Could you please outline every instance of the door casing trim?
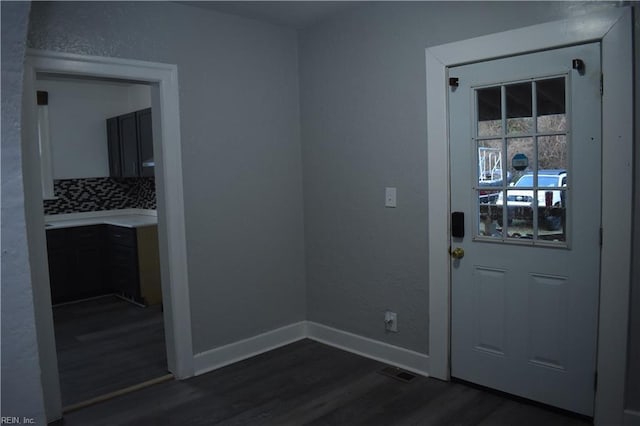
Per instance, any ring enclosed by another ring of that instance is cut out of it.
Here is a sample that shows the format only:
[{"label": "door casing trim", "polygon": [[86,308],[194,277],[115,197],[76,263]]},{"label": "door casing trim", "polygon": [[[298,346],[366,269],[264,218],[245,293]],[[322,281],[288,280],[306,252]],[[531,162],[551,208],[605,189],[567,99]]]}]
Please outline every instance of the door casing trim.
[{"label": "door casing trim", "polygon": [[37,146],[37,108],[34,95],[37,72],[54,73],[82,77],[121,79],[152,84],[151,98],[154,116],[161,119],[154,121],[154,149],[160,255],[168,368],[179,379],[193,376],[194,372],[186,246],[180,128],[178,72],[176,65],[125,59],[72,54],[32,49],[27,49],[25,63],[23,107],[23,165],[27,234],[30,256],[41,370],[43,377],[43,390],[48,421],[62,417],[50,294],[45,231],[40,180],[40,161]]},{"label": "door casing trim", "polygon": [[450,261],[448,252],[450,229],[449,184],[443,185],[443,177],[449,178],[448,69],[454,66],[596,41],[602,43],[602,70],[605,77],[603,98],[602,209],[603,236],[601,253],[600,294],[597,359],[598,386],[596,395],[594,420],[596,424],[621,424],[623,419],[626,365],[628,317],[628,299],[630,290],[633,160],[633,94],[629,88],[633,87],[632,14],[631,8],[625,7],[609,11],[532,26],[427,48],[426,57],[428,179],[429,283],[429,340],[430,376],[446,380],[450,380],[450,298],[451,286]]}]

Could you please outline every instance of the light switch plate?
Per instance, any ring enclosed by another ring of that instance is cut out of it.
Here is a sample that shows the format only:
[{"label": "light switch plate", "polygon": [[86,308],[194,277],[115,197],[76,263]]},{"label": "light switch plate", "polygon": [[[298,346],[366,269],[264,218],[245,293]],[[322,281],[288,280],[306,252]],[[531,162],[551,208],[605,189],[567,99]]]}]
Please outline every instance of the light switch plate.
[{"label": "light switch plate", "polygon": [[388,187],[386,188],[385,189],[385,207],[395,208],[397,205],[397,191],[395,187]]}]

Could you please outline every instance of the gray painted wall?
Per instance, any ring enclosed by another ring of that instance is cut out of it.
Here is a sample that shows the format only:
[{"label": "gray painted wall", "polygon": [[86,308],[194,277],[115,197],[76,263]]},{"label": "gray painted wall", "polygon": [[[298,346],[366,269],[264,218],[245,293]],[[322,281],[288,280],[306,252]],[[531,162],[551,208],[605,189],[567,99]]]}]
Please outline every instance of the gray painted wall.
[{"label": "gray painted wall", "polygon": [[28,45],[34,48],[177,64],[180,88],[180,110],[186,230],[194,353],[201,352],[305,319],[304,252],[297,63],[296,31],[170,2],[52,2],[33,4]]},{"label": "gray painted wall", "polygon": [[[174,4],[37,3],[34,8],[30,45],[38,48],[175,63],[179,66],[187,231],[195,353],[305,318],[305,299],[308,319],[426,353],[428,349],[426,145],[424,47],[571,16],[616,5],[591,3],[481,4],[375,4],[351,11],[299,34],[302,139],[304,172],[307,287],[305,298],[298,123],[296,35],[288,30]],[[19,96],[3,89],[2,161],[3,241],[12,236],[13,251],[2,256],[3,336],[3,391],[18,377],[29,398],[3,394],[3,408],[32,403],[37,416],[42,414],[39,382],[33,378],[38,367],[32,328],[32,305],[25,299],[30,292],[20,199],[19,122],[6,106],[7,99],[19,100]],[[7,73],[8,57],[5,28],[18,35],[25,18],[3,2],[3,88],[7,77],[19,81],[20,66]],[[628,406],[638,409],[640,363],[633,358],[629,370]],[[25,334],[5,334],[5,302],[9,300],[22,309],[11,311]],[[399,313],[399,334],[384,334],[382,310],[392,309]],[[398,187],[398,209],[383,209],[384,186]],[[635,318],[630,351],[637,354],[640,348],[640,325]],[[635,226],[634,253],[640,250],[640,233]],[[635,224],[639,220],[640,197],[636,197]],[[637,319],[639,302],[636,290],[633,309]],[[634,289],[638,289],[638,267],[634,271]],[[11,361],[12,372],[5,376],[5,364]],[[16,235],[4,232],[10,227],[16,227]],[[16,284],[6,285],[9,276]]]},{"label": "gray painted wall", "polygon": [[38,351],[34,311],[34,299],[32,289],[26,238],[26,228],[22,174],[21,121],[23,65],[25,42],[30,4],[1,2],[2,49],[1,60],[2,109],[1,154],[2,183],[1,188],[1,243],[2,247],[1,266],[1,318],[2,348],[1,367],[2,387],[1,398],[2,416],[32,417],[37,424],[46,424],[40,373],[40,361]]},{"label": "gray painted wall", "polygon": [[[427,152],[426,141],[425,48],[445,43],[568,17],[617,6],[599,3],[448,2],[380,2],[353,9],[319,25],[301,31],[299,37],[301,97],[301,124],[303,156],[308,308],[308,319],[428,354]],[[399,333],[384,332],[383,312],[386,308],[397,312]],[[398,208],[385,210],[383,199],[385,186],[397,187]],[[441,184],[448,184],[444,175]]]},{"label": "gray painted wall", "polygon": [[57,179],[109,177],[109,167],[106,124],[106,119],[118,115],[150,107],[151,103],[150,87],[146,85],[137,85],[109,82],[99,82],[91,80],[41,79],[36,82],[36,89],[48,92],[48,108],[53,178]]}]

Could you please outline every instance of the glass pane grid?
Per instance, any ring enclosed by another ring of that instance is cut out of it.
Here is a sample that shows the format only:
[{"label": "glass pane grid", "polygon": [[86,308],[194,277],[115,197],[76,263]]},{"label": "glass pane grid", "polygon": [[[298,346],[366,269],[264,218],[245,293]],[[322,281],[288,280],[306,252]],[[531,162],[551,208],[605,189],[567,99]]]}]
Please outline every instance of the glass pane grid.
[{"label": "glass pane grid", "polygon": [[[567,208],[566,201],[568,162],[568,127],[565,100],[565,76],[476,89],[477,109],[477,125],[474,130],[477,150],[478,184],[474,186],[478,216],[474,239],[502,243],[567,247],[566,228]],[[529,159],[525,168],[520,162],[515,168],[511,161],[516,153]],[[494,154],[493,162],[488,162],[488,154]]]}]

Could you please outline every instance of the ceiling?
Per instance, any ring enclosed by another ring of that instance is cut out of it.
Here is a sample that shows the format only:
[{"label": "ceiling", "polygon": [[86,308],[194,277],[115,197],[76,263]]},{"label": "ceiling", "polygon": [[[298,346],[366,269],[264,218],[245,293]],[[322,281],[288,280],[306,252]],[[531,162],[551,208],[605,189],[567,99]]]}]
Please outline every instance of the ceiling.
[{"label": "ceiling", "polygon": [[352,8],[363,2],[357,1],[184,1],[180,3],[197,7],[264,21],[297,29],[301,29],[312,25],[339,12]]}]

